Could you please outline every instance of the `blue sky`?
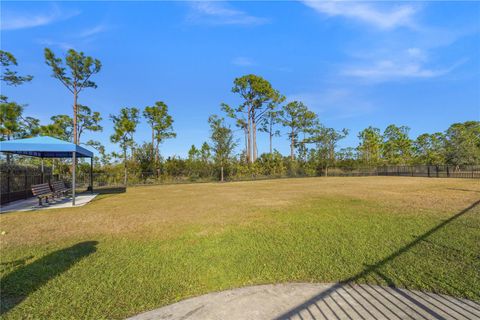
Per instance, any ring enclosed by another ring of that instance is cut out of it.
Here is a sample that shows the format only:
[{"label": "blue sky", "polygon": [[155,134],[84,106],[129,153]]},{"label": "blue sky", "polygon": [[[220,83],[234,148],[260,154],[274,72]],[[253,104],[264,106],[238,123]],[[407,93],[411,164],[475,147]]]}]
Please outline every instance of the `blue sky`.
[{"label": "blue sky", "polygon": [[[51,74],[43,59],[43,48],[48,47],[62,57],[70,47],[102,60],[103,69],[94,79],[99,88],[84,90],[78,101],[103,114],[104,133],[84,136],[99,140],[111,151],[117,149],[109,141],[112,126],[108,116],[125,106],[143,108],[159,100],[167,103],[174,118],[177,137],[161,145],[162,155],[185,155],[192,144],[199,145],[208,139],[209,131],[207,119],[210,114],[220,112],[219,103],[224,102],[234,105],[240,101],[230,91],[235,77],[251,73],[263,76],[290,100],[301,100],[319,115],[321,122],[330,127],[351,129],[349,136],[340,146],[357,146],[357,132],[370,125],[384,129],[388,124],[410,125],[412,137],[425,132],[444,131],[451,123],[469,120],[480,120],[480,2],[315,2],[311,1],[283,2],[75,2],[9,2],[1,1],[1,48],[15,54],[19,63],[18,71],[35,75],[32,82],[16,88],[2,86],[2,93],[20,103],[28,104],[25,113],[47,123],[53,114],[72,114],[72,95]],[[149,128],[143,120],[135,136],[137,142],[150,139]],[[274,140],[274,147],[285,154],[289,153],[286,135]],[[259,152],[268,151],[267,136],[260,136]]]}]

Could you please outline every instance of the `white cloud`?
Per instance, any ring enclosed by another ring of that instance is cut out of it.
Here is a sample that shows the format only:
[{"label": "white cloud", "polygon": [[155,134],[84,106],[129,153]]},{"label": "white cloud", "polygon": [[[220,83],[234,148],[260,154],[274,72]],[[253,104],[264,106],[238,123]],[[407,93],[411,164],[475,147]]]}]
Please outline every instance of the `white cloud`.
[{"label": "white cloud", "polygon": [[326,1],[304,0],[303,3],[309,7],[322,14],[329,16],[341,16],[354,19],[360,21],[373,25],[381,29],[391,29],[402,26],[413,27],[413,17],[416,13],[418,8],[411,5],[402,5],[390,6],[387,8],[381,7],[378,5],[370,3],[349,2],[339,1]]},{"label": "white cloud", "polygon": [[[345,75],[375,81],[385,81],[406,78],[433,78],[442,76],[450,72],[466,61],[461,60],[447,67],[439,68],[429,67],[429,61],[427,52],[419,48],[409,48],[402,52],[390,52],[387,59],[380,58],[376,59],[373,58],[369,60],[353,66],[348,66],[343,69],[341,73]],[[385,56],[385,53],[380,56]]]},{"label": "white cloud", "polygon": [[300,101],[302,102],[313,111],[319,114],[321,119],[337,119],[352,118],[371,113],[374,109],[373,103],[372,103],[361,94],[362,90],[357,89],[337,88],[331,88],[316,91],[314,92],[305,92],[287,95],[287,102],[294,101]]},{"label": "white cloud", "polygon": [[419,48],[414,47],[412,48],[408,48],[406,51],[409,56],[413,59],[417,59],[418,60],[423,61],[427,60],[427,56],[425,51]]},{"label": "white cloud", "polygon": [[69,34],[63,33],[61,38],[64,38],[59,40],[48,38],[41,38],[36,40],[36,42],[42,45],[56,47],[66,51],[70,49],[84,48],[86,44],[96,39],[93,36],[106,31],[110,28],[107,24],[100,24],[93,27],[85,29],[77,33]]},{"label": "white cloud", "polygon": [[245,67],[254,65],[254,62],[250,59],[246,57],[237,57],[233,59],[232,62],[235,65]]},{"label": "white cloud", "polygon": [[78,37],[82,38],[86,38],[100,33],[104,32],[108,30],[108,28],[106,24],[100,24],[93,27],[86,29],[79,33]]},{"label": "white cloud", "polygon": [[382,79],[400,78],[404,77],[419,78],[428,78],[441,76],[449,72],[451,68],[445,69],[426,69],[419,63],[400,63],[389,60],[383,60],[370,67],[365,67],[351,68],[344,70],[344,74],[361,78]]},{"label": "white cloud", "polygon": [[190,6],[192,10],[188,17],[188,21],[196,23],[204,23],[216,25],[258,25],[267,23],[268,19],[263,18],[250,15],[245,12],[228,7],[225,3],[217,2],[199,2],[191,2]]},{"label": "white cloud", "polygon": [[[390,31],[403,27],[403,29],[393,32],[375,33],[373,39],[371,34],[358,31],[361,33],[347,52],[352,59],[341,66],[337,74],[364,81],[379,82],[403,79],[426,79],[440,77],[450,73],[466,60],[460,60],[447,63],[439,59],[438,48],[451,45],[459,38],[473,31],[469,28],[464,30],[443,28],[423,25],[422,21],[417,21],[417,14],[424,5],[410,3],[396,4],[386,1],[369,2],[325,1],[304,0],[303,3],[320,14],[330,17],[341,17],[371,25],[383,31]],[[429,53],[434,52],[432,59]],[[366,40],[370,45],[365,46]]]},{"label": "white cloud", "polygon": [[75,49],[75,45],[72,44],[72,43],[64,41],[58,41],[47,39],[38,39],[37,41],[40,45],[47,46],[57,47],[65,51],[69,50],[70,49]]},{"label": "white cloud", "polygon": [[57,6],[53,6],[49,13],[35,13],[4,11],[2,15],[2,19],[0,25],[0,30],[14,30],[44,26],[61,20],[65,20],[77,15],[81,12],[78,11],[66,12],[61,11]]}]

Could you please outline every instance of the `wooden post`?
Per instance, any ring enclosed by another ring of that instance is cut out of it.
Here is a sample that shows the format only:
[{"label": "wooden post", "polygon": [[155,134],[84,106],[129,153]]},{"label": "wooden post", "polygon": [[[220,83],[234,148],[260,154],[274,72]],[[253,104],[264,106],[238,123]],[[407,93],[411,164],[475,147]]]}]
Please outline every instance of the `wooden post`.
[{"label": "wooden post", "polygon": [[427,166],[428,172],[428,177],[430,177],[430,166]]}]

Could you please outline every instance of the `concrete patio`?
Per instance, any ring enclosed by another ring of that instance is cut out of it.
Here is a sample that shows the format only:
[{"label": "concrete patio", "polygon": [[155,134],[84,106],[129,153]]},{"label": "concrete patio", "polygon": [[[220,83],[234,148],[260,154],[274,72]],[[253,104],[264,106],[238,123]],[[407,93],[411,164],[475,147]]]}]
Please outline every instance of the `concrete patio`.
[{"label": "concrete patio", "polygon": [[[15,201],[1,206],[0,213],[6,213],[16,211],[30,211],[39,210],[54,209],[67,208],[72,207],[72,201],[71,197],[57,198],[53,201],[49,200],[49,204],[45,203],[44,199],[42,200],[43,204],[41,207],[38,204],[38,198],[32,196],[32,198],[21,200]],[[76,195],[75,202],[76,202],[75,207],[79,207],[84,205],[88,203],[94,199],[98,194],[96,193],[85,193]]]},{"label": "concrete patio", "polygon": [[438,319],[471,320],[480,318],[480,305],[475,302],[450,296],[410,290],[364,284],[339,284],[288,283],[282,284],[253,286],[212,293],[188,299],[151,311],[130,318],[127,320],[156,320],[207,319],[211,320],[270,319],[278,320],[295,319],[301,320],[312,319],[342,320],[389,319],[420,319],[429,320]]}]

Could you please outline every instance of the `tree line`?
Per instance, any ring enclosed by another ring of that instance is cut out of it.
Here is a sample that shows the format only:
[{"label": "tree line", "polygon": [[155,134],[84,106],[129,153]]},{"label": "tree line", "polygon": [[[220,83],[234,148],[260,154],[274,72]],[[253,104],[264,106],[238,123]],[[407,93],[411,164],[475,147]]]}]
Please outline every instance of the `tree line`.
[{"label": "tree line", "polygon": [[[412,140],[409,135],[410,128],[406,126],[389,125],[383,130],[371,126],[358,133],[359,144],[355,147],[338,148],[338,143],[350,133],[348,129],[339,130],[327,127],[321,123],[317,114],[301,101],[289,101],[265,79],[257,75],[249,74],[234,79],[231,92],[240,98],[240,104],[235,106],[225,103],[220,104],[221,115],[212,115],[207,119],[210,126],[210,138],[199,147],[192,145],[185,160],[176,156],[163,158],[159,148],[164,141],[177,137],[173,127],[174,121],[165,102],[158,101],[142,109],[135,107],[122,107],[117,113],[108,115],[115,132],[110,137],[111,142],[118,145],[121,152],[108,153],[99,141],[82,139],[86,132],[101,132],[103,117],[99,112],[79,103],[80,95],[85,89],[98,87],[92,78],[101,71],[102,65],[100,61],[72,49],[68,51],[64,59],[58,57],[47,47],[44,52],[45,62],[52,72],[52,77],[56,79],[72,94],[73,104],[72,117],[66,114],[52,116],[48,124],[41,124],[39,120],[24,115],[26,105],[11,101],[4,95],[0,95],[0,134],[2,140],[6,140],[44,135],[91,146],[98,151],[96,171],[112,173],[122,170],[125,184],[131,172],[137,179],[139,171],[143,178],[175,177],[180,176],[192,179],[203,179],[218,177],[223,181],[224,175],[238,177],[256,175],[311,175],[326,174],[331,167],[350,167],[392,165],[471,165],[480,163],[480,121],[469,121],[453,124],[444,132],[424,133]],[[33,80],[32,75],[20,75],[13,69],[18,65],[14,55],[5,51],[0,51],[2,69],[1,82],[9,86],[23,85]],[[142,117],[151,129],[151,141],[137,143],[134,137]],[[274,139],[282,136],[289,141],[290,155],[284,156],[274,149]],[[264,133],[268,137],[269,153],[258,154],[258,132]],[[62,160],[57,160],[58,171],[62,168]],[[234,152],[240,145],[243,149],[238,155]],[[235,136],[236,131],[241,133],[241,138]]]}]

